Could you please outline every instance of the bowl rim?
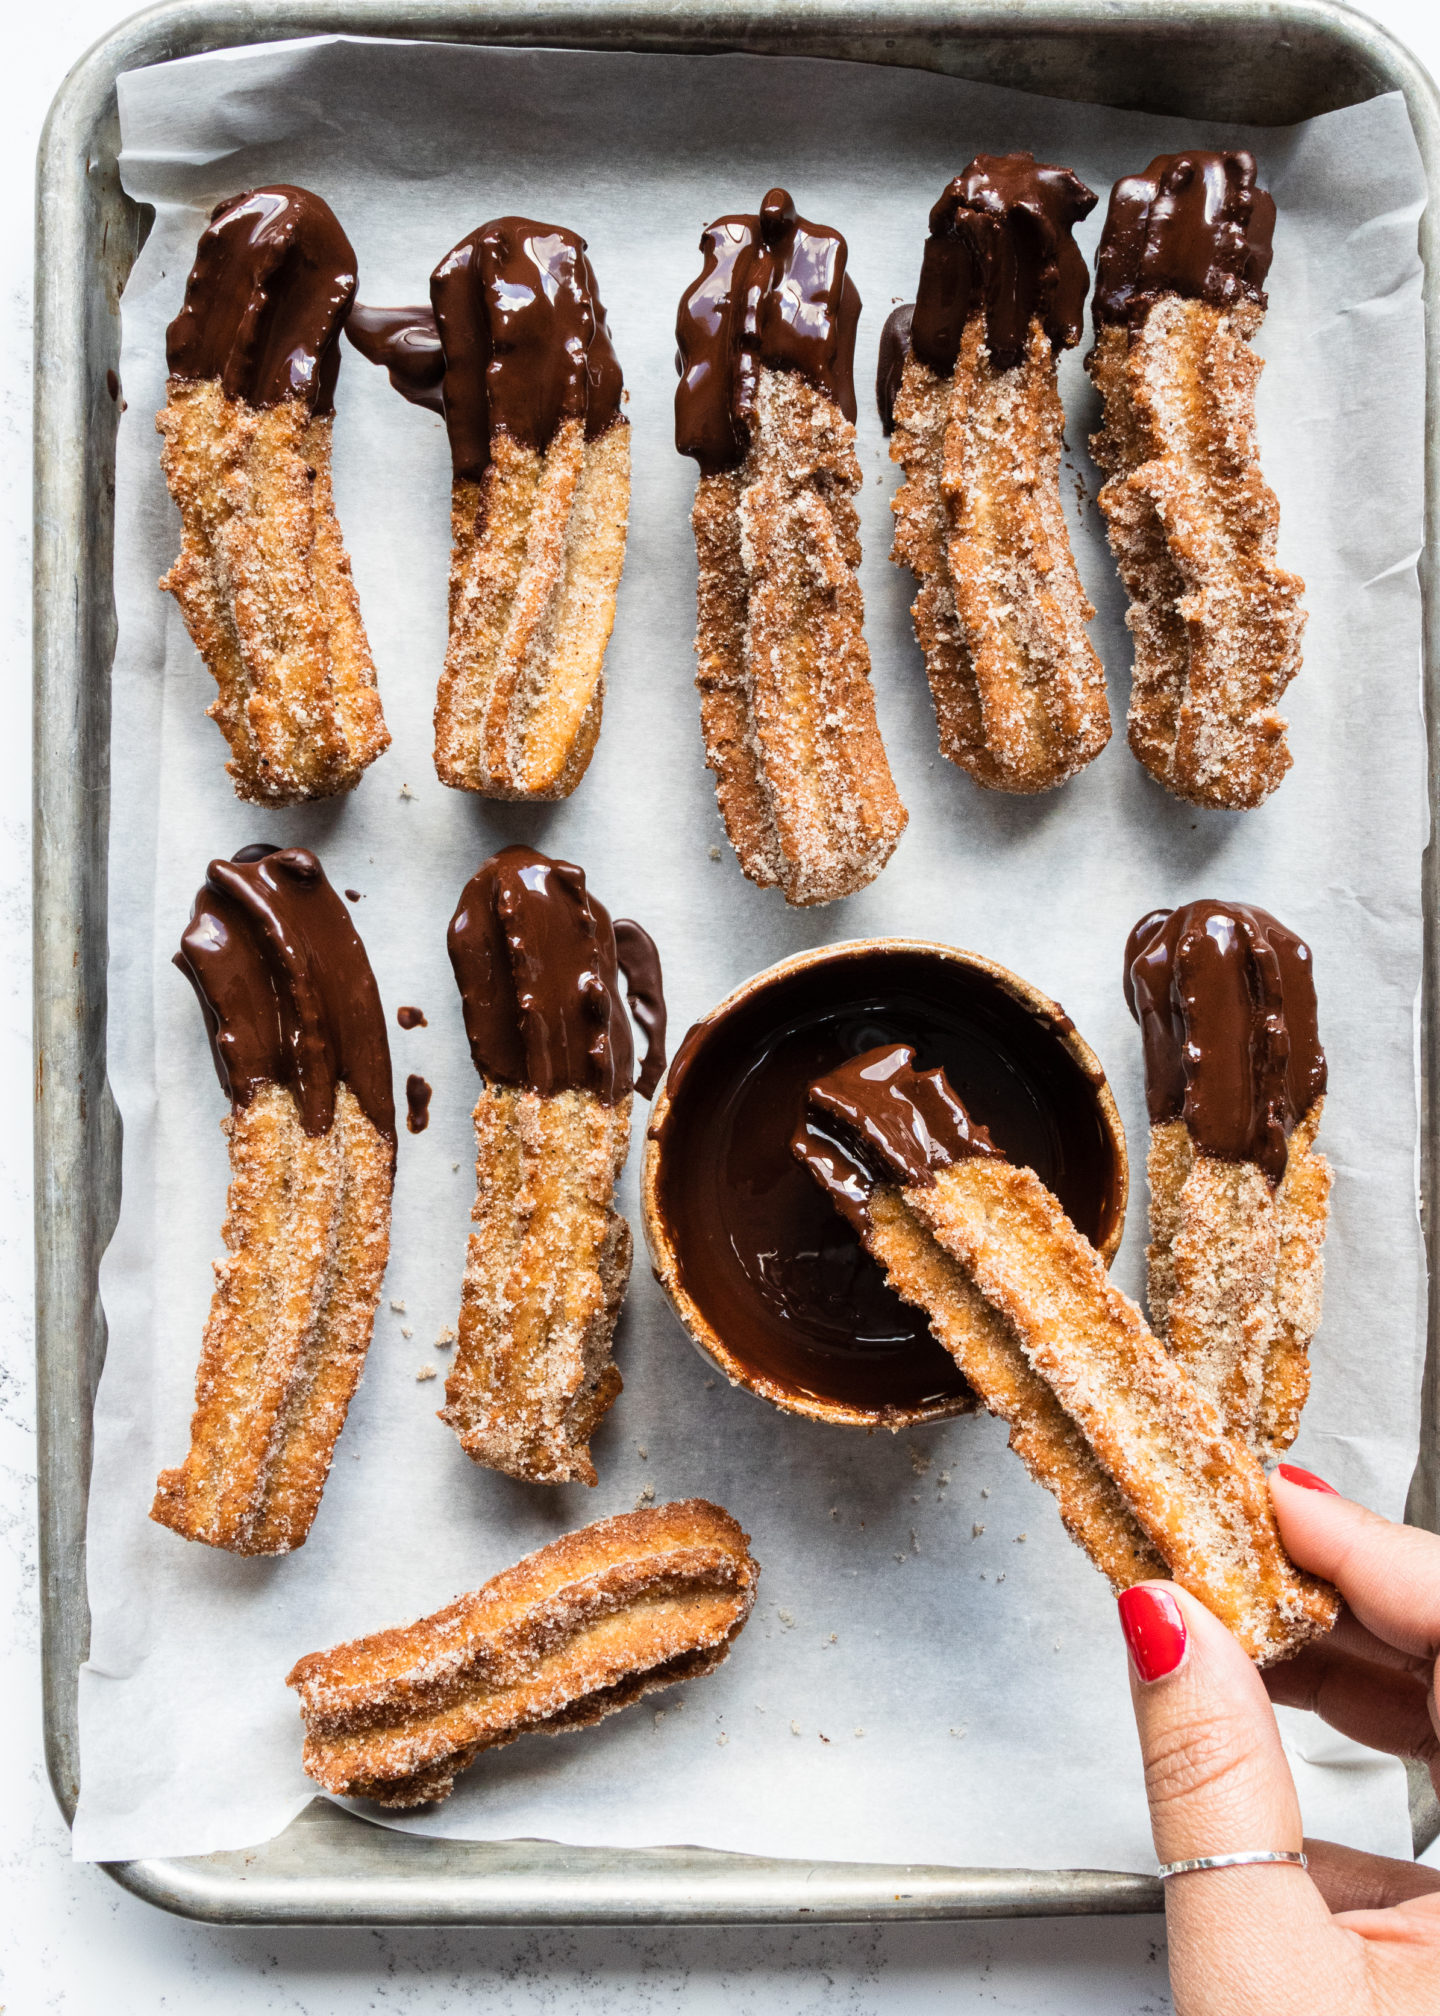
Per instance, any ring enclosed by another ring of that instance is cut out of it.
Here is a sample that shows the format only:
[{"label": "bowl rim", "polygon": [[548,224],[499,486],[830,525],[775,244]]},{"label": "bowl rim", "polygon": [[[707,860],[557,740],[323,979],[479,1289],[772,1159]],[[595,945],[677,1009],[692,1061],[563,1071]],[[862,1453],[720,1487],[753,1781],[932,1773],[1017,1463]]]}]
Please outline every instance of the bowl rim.
[{"label": "bowl rim", "polygon": [[654,1275],[691,1342],[728,1380],[789,1413],[835,1425],[898,1430],[974,1411],[978,1403],[968,1395],[916,1407],[863,1407],[799,1392],[745,1362],[730,1349],[682,1283],[677,1247],[659,1204],[663,1133],[669,1116],[671,1078],[676,1062],[700,1031],[709,1031],[758,994],[809,968],[877,954],[921,954],[989,976],[1050,1030],[1075,1061],[1091,1085],[1115,1163],[1116,1193],[1111,1226],[1099,1251],[1108,1268],[1122,1241],[1129,1193],[1129,1156],[1125,1131],[1116,1100],[1100,1060],[1061,1005],[1028,980],[983,954],[935,940],[887,935],[849,940],[801,950],[743,980],[686,1030],[653,1097],[646,1132],[641,1177],[642,1225]]}]

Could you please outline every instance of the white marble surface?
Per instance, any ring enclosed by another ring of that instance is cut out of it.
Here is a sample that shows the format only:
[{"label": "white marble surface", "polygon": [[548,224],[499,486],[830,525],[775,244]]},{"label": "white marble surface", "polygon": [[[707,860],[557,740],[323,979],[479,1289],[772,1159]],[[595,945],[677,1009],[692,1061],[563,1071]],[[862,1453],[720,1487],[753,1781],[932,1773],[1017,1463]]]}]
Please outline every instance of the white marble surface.
[{"label": "white marble surface", "polygon": [[[31,1337],[28,741],[23,728],[29,674],[30,360],[33,156],[46,109],[69,64],[118,17],[111,0],[51,0],[43,12],[17,8],[7,17],[6,60],[0,80],[0,154],[10,198],[0,213],[0,271],[7,275],[0,338],[0,644],[17,713],[0,749],[0,1614],[11,1619],[0,1648],[0,2016],[45,2010],[147,2016],[160,2009],[322,2016],[322,2012],[454,2010],[480,2002],[498,2012],[648,2010],[775,2012],[1011,2011],[1038,2016],[1147,2016],[1169,2009],[1161,1928],[1154,1919],[698,1932],[425,1933],[227,1931],[181,1923],[130,1899],[96,1868],[75,1866],[46,1780],[41,1747]],[[1426,0],[1377,0],[1369,9],[1440,70],[1440,17]]]}]

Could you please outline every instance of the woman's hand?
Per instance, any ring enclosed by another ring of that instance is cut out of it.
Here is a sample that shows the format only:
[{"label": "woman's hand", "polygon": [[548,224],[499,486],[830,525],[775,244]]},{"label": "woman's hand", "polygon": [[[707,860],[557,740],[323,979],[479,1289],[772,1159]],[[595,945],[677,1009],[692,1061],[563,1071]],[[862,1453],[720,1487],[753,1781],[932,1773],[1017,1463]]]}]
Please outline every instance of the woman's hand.
[{"label": "woman's hand", "polygon": [[[1253,1849],[1301,1849],[1300,1809],[1269,1700],[1313,1709],[1332,1725],[1370,1747],[1425,1760],[1440,1791],[1440,1705],[1435,1667],[1440,1645],[1440,1537],[1392,1524],[1336,1495],[1323,1482],[1287,1465],[1271,1482],[1282,1538],[1297,1564],[1334,1582],[1348,1605],[1331,1637],[1261,1677],[1224,1627],[1194,1598],[1170,1584],[1142,1584],[1120,1597],[1156,1850],[1162,1863]],[[1440,1872],[1307,1840],[1309,1866],[1265,1864],[1175,1876],[1165,1885],[1171,1973],[1177,2016],[1433,2016],[1440,2007]]]}]

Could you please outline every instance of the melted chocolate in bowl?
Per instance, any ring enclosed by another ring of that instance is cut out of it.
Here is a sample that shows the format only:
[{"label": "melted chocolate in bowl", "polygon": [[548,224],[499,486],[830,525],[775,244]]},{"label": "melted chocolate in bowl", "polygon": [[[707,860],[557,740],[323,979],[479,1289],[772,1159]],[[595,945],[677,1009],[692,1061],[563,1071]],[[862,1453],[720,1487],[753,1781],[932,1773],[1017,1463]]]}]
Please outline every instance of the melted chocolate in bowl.
[{"label": "melted chocolate in bowl", "polygon": [[1113,1233],[1123,1206],[1123,1177],[1095,1084],[1065,1046],[1061,1028],[1035,1014],[989,973],[928,951],[888,948],[834,957],[782,975],[687,1036],[668,1079],[654,1201],[677,1258],[680,1284],[733,1357],[751,1373],[795,1398],[856,1409],[954,1412],[970,1393],[954,1362],[931,1335],[926,1317],[893,1294],[877,1265],[790,1150],[810,1081],[879,1044],[913,1044],[918,1068],[942,1066],[968,1111],[1012,1160],[1032,1167],[1097,1247]]}]

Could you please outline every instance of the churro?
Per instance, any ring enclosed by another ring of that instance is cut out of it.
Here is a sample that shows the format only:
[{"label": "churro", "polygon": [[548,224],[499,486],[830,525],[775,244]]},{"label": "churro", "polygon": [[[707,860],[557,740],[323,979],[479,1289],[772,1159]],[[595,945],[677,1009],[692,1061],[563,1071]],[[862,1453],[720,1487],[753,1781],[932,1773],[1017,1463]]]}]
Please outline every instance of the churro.
[{"label": "churro", "polygon": [[1055,357],[1081,339],[1088,274],[1071,232],[1097,200],[1072,172],[1021,154],[976,157],[933,206],[916,302],[891,314],[882,337],[877,395],[894,459],[906,476],[891,506],[897,518],[892,560],[909,567],[921,584],[911,612],[934,699],[942,753],[985,787],[1019,793],[1047,791],[1076,774],[1104,748],[1112,733],[1103,672],[1085,627],[1094,612],[1079,581],[1060,497],[1059,466],[1063,423]]},{"label": "churro", "polygon": [[1013,1165],[970,1117],[940,1071],[917,1072],[908,1046],[880,1046],[814,1083],[793,1143],[795,1152],[857,1229],[898,1293],[926,1310],[935,1333],[992,1410],[1011,1425],[1011,1443],[1038,1481],[1053,1491],[1069,1530],[1117,1587],[1167,1571],[1227,1623],[1253,1658],[1263,1664],[1285,1656],[1335,1621],[1334,1591],[1296,1570],[1281,1547],[1262,1470],[1251,1448],[1226,1431],[1217,1409],[1147,1328],[1137,1309],[1110,1283],[1103,1262],[1031,1170]]},{"label": "churro", "polygon": [[605,663],[625,550],[630,478],[629,426],[621,414],[623,379],[583,237],[559,226],[504,216],[479,227],[448,253],[431,275],[429,308],[355,309],[346,333],[406,397],[444,414],[453,463],[449,638],[435,709],[435,765],[442,782],[492,798],[537,801],[563,798],[576,788],[593,755],[601,724]]},{"label": "churro", "polygon": [[309,190],[276,185],[248,191],[218,206],[200,240],[181,311],[167,331],[167,403],[157,418],[165,479],[182,516],[182,550],[160,586],[172,594],[219,691],[209,710],[230,746],[229,773],[240,798],[280,805],[349,791],[389,743],[359,604],[332,497],[331,448],[340,333],[357,289],[355,254],[329,207]]},{"label": "churro", "polygon": [[1085,363],[1104,399],[1103,426],[1090,442],[1097,461],[1110,474],[1098,497],[1127,594],[1135,655],[1128,740],[1139,761],[1175,795],[1201,807],[1256,807],[1274,790],[1292,764],[1278,703],[1300,666],[1303,581],[1275,563],[1279,505],[1261,475],[1255,432],[1255,391],[1263,364],[1251,346],[1265,315],[1275,210],[1248,151],[1190,151],[1154,159],[1145,172],[1115,184],[1100,248],[1094,301],[1095,345]]},{"label": "churro", "polygon": [[908,818],[894,787],[876,719],[857,570],[860,558],[853,352],[860,305],[840,233],[797,216],[787,191],[772,188],[757,215],[722,216],[702,233],[703,272],[682,298],[677,324],[676,445],[701,468],[692,518],[699,567],[697,653],[702,732],[726,831],[746,876],[800,906],[831,901],[870,883],[888,861]]},{"label": "churro", "polygon": [[528,1733],[559,1734],[588,1727],[656,1689],[701,1677],[722,1663],[750,1613],[759,1572],[744,1534],[729,1514],[704,1500],[693,1499],[613,1517],[566,1535],[430,1617],[301,1658],[286,1679],[298,1693],[306,1729],[303,1768],[323,1789],[401,1809],[439,1801],[480,1752],[505,1745]]},{"label": "churro", "polygon": [[1149,1306],[1155,1330],[1220,1412],[1231,1434],[1248,1440],[1262,1456],[1279,1455],[1294,1441],[1309,1383],[1309,1345],[1321,1316],[1330,1168],[1314,1147],[1324,1106],[1328,1067],[1319,1041],[1312,958],[1308,946],[1268,913],[1250,905],[1198,901],[1143,917],[1131,934],[1125,954],[1124,993],[1142,1031],[1150,1124]]},{"label": "churro", "polygon": [[196,988],[231,1113],[224,1123],[232,1166],[225,1243],[202,1347],[189,1452],[181,1466],[161,1473],[150,1517],[190,1539],[240,1554],[281,1554],[303,1544],[317,1511],[338,1436],[364,1366],[388,1253],[396,1136],[388,1044],[379,996],[363,947],[316,857],[307,850],[257,846],[210,865],[175,962]]},{"label": "churro", "polygon": [[[623,1387],[610,1348],[633,1256],[629,1226],[613,1207],[614,1190],[628,1151],[633,1086],[648,1098],[664,1067],[665,1016],[658,954],[647,933],[629,919],[616,922],[587,890],[582,869],[514,845],[497,854],[468,882],[450,926],[449,943],[473,1058],[483,1082],[474,1111],[477,1191],[463,1283],[456,1354],[441,1415],[475,1461],[532,1483],[597,1482],[588,1439]],[[639,1074],[620,993],[622,971],[636,1019],[649,1037]]]}]

